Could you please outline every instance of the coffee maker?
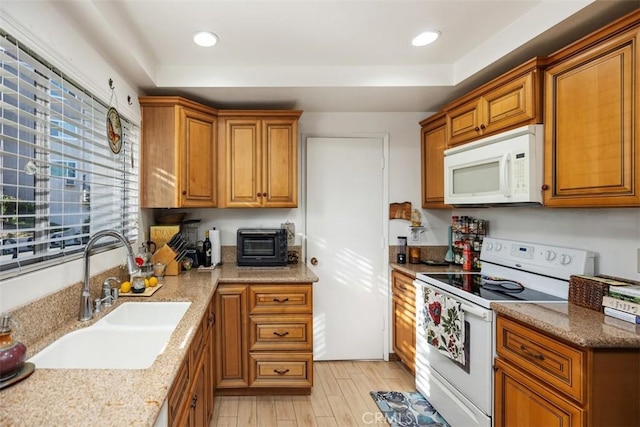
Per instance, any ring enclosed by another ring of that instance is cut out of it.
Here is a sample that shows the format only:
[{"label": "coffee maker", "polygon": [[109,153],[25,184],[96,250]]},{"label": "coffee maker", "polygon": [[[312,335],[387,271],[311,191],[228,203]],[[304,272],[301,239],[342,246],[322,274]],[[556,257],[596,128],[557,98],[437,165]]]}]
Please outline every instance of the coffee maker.
[{"label": "coffee maker", "polygon": [[198,240],[199,234],[199,227],[200,219],[191,219],[193,220],[188,220],[183,223],[187,242],[187,251],[185,256],[192,260],[192,268],[197,268],[204,263],[203,240]]}]

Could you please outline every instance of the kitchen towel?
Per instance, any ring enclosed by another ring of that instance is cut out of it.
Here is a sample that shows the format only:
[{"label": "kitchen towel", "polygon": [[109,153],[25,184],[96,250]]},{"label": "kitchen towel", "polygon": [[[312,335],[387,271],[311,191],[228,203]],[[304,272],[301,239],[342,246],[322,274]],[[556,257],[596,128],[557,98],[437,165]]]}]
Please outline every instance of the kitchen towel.
[{"label": "kitchen towel", "polygon": [[422,296],[425,303],[423,308],[424,312],[418,317],[418,331],[423,335],[427,342],[438,349],[441,353],[464,366],[466,365],[465,344],[465,329],[464,312],[461,308],[461,304],[453,299],[428,287],[424,287]]},{"label": "kitchen towel", "polygon": [[210,241],[212,246],[212,253],[211,257],[212,265],[219,265],[221,261],[221,249],[220,230],[212,229],[209,232]]}]

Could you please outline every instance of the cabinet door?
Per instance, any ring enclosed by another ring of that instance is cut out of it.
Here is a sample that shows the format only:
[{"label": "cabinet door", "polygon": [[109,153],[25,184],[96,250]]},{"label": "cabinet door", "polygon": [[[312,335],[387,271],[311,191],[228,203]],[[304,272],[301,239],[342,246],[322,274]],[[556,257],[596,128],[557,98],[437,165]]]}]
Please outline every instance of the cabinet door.
[{"label": "cabinet door", "polygon": [[403,300],[394,295],[392,299],[393,331],[393,349],[396,354],[413,373],[415,370],[415,311]]},{"label": "cabinet door", "polygon": [[481,124],[482,126],[482,99],[478,98],[470,102],[461,105],[447,112],[446,120],[447,124],[447,131],[449,139],[448,144],[449,147],[463,143],[482,135]]},{"label": "cabinet door", "polygon": [[216,291],[216,356],[217,360],[216,381],[216,387],[221,388],[248,387],[248,382],[248,353],[246,348],[247,344],[247,315],[246,311],[247,303],[247,285],[219,285]]},{"label": "cabinet door", "polygon": [[195,382],[193,386],[189,408],[189,415],[187,425],[194,427],[201,427],[209,424],[207,417],[207,395],[205,386],[206,382],[206,365],[202,357],[198,365],[194,379]]},{"label": "cabinet door", "polygon": [[216,207],[216,118],[197,111],[181,108],[181,129],[183,133],[183,158],[181,162],[182,172],[180,181],[181,193],[181,206],[188,207]]},{"label": "cabinet door", "polygon": [[497,358],[495,364],[495,377],[494,390],[495,394],[494,427],[528,426],[565,427],[580,427],[585,426],[586,415],[584,410],[523,374],[509,364]]},{"label": "cabinet door", "polygon": [[297,119],[263,119],[262,124],[262,190],[261,196],[263,207],[288,208],[297,207],[298,186],[297,188],[298,174],[297,165],[298,161],[297,150]]},{"label": "cabinet door", "polygon": [[449,205],[444,204],[444,152],[447,143],[446,132],[446,119],[444,115],[441,115],[432,122],[423,126],[421,130],[422,190],[422,208],[450,208]]},{"label": "cabinet door", "polygon": [[638,124],[640,103],[640,71],[638,59],[638,28],[604,41],[581,53],[551,66],[546,72],[545,85],[545,184],[544,203],[548,206],[578,207],[587,206],[640,206],[640,128]]},{"label": "cabinet door", "polygon": [[224,157],[221,161],[225,162],[223,176],[221,180],[224,187],[223,196],[225,200],[221,201],[221,205],[227,207],[260,207],[262,198],[262,153],[260,120],[256,118],[229,118],[224,121],[224,133],[225,143]]},{"label": "cabinet door", "polygon": [[537,81],[538,70],[533,70],[532,72],[518,78],[499,87],[483,96],[483,117],[481,127],[483,134],[491,134],[529,122],[536,122],[538,112],[535,107],[540,101],[534,98],[539,95],[541,85],[537,85],[537,90],[533,90]]}]

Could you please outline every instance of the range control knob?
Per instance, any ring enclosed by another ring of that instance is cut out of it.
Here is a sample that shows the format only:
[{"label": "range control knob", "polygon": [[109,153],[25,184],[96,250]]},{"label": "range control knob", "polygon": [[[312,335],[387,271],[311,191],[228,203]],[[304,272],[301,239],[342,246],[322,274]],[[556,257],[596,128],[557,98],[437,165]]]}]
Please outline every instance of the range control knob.
[{"label": "range control knob", "polygon": [[547,250],[546,253],[546,257],[545,257],[547,261],[552,261],[556,258],[557,254],[553,251],[551,250]]},{"label": "range control knob", "polygon": [[489,251],[491,251],[493,248],[493,243],[487,242],[487,243],[483,245],[483,249],[485,249]]},{"label": "range control knob", "polygon": [[495,243],[495,249],[496,251],[500,251],[502,248],[502,244],[500,243]]},{"label": "range control knob", "polygon": [[562,254],[560,257],[560,264],[563,265],[567,265],[571,263],[572,261],[572,259],[570,255],[566,254]]}]

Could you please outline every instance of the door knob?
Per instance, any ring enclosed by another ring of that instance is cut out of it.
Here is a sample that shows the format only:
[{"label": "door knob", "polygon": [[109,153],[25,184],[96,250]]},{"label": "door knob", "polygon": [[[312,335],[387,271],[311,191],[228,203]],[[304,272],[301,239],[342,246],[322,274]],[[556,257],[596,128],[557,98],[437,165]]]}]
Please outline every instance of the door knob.
[{"label": "door knob", "polygon": [[318,260],[314,257],[313,256],[310,260],[310,263],[314,266],[316,266],[318,264]]}]

